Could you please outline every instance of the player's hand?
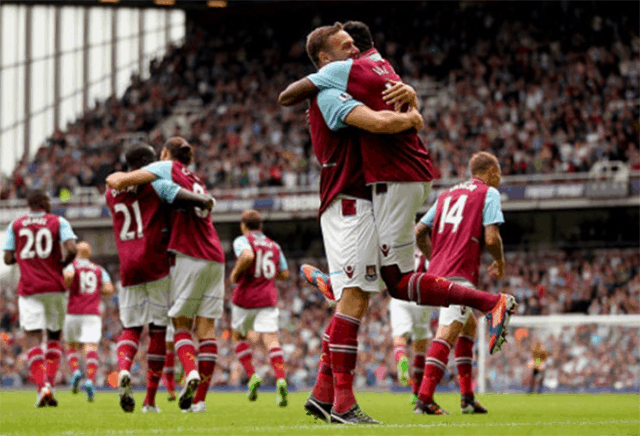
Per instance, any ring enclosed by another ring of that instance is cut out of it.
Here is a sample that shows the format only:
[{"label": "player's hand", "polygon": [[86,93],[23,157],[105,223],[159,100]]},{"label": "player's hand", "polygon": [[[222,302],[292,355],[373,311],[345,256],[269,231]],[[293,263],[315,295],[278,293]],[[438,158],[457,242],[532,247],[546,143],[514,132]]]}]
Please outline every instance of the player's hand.
[{"label": "player's hand", "polygon": [[494,261],[491,265],[488,270],[489,274],[495,278],[500,279],[504,276],[504,271],[505,267],[504,260],[499,260],[501,261]]},{"label": "player's hand", "polygon": [[417,108],[418,106],[417,95],[414,89],[410,86],[401,82],[390,82],[391,86],[382,92],[383,100],[388,104],[394,106],[397,110],[405,104],[408,104],[412,107]]},{"label": "player's hand", "polygon": [[211,211],[212,211],[215,206],[216,202],[215,198],[211,197],[210,196],[208,200],[205,204],[205,205],[204,209],[210,212]]},{"label": "player's hand", "polygon": [[415,108],[412,108],[410,112],[409,113],[412,118],[413,126],[418,132],[422,129],[424,121],[422,116],[419,111]]}]

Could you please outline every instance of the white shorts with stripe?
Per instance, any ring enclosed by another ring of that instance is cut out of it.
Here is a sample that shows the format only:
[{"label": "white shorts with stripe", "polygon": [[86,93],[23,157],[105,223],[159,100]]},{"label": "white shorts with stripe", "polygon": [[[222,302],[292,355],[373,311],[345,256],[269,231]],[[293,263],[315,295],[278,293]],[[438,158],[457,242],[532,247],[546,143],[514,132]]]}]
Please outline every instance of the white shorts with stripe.
[{"label": "white shorts with stripe", "polygon": [[66,293],[47,293],[18,297],[19,323],[23,331],[46,330],[56,332],[62,330],[66,311]]},{"label": "white shorts with stripe", "polygon": [[414,302],[405,301],[392,298],[389,305],[390,318],[392,333],[392,337],[397,337],[410,336],[413,342],[433,337],[430,327],[431,314],[434,308],[430,306],[419,306]]},{"label": "white shorts with stripe", "polygon": [[86,344],[98,344],[101,338],[102,328],[102,318],[98,315],[85,315],[67,314],[65,318],[63,333],[66,342]]},{"label": "white shorts with stripe", "polygon": [[[466,306],[454,305],[440,308],[439,321],[439,325],[447,326],[451,325],[455,320],[465,325],[472,312],[472,309]],[[448,278],[447,280],[469,288],[476,289],[474,285],[466,279],[453,277],[455,278]]]},{"label": "white shorts with stripe", "polygon": [[424,205],[431,191],[432,182],[391,182],[372,184],[373,210],[378,236],[380,255],[380,265],[385,266],[397,264],[403,273],[413,271],[414,267],[414,254],[416,246],[415,229],[416,215],[420,207]]},{"label": "white shorts with stripe", "polygon": [[278,331],[279,308],[275,307],[269,307],[249,309],[243,308],[231,303],[232,328],[238,332],[244,337],[252,330],[258,333],[273,333]]},{"label": "white shorts with stripe", "polygon": [[171,318],[184,317],[193,318],[197,316],[212,319],[218,319],[222,317],[224,296],[224,264],[200,259],[176,253],[175,265],[171,270],[171,306],[168,313]]},{"label": "white shorts with stripe", "polygon": [[339,194],[322,214],[320,220],[325,250],[329,267],[332,286],[336,301],[340,300],[344,288],[355,287],[367,292],[379,292],[385,288],[379,273],[378,239],[371,201],[340,195]]},{"label": "white shorts with stripe", "polygon": [[155,281],[127,287],[123,287],[118,296],[120,319],[124,328],[138,327],[152,323],[159,326],[166,326],[169,322],[168,314],[171,280],[168,276]]}]

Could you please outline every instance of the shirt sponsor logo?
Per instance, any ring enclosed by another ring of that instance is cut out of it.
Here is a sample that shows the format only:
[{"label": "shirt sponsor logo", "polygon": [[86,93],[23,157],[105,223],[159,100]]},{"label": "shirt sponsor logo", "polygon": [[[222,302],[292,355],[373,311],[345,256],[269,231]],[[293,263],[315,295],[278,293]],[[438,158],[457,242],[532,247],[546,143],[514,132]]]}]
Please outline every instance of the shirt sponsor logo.
[{"label": "shirt sponsor logo", "polygon": [[350,265],[349,265],[344,268],[345,273],[350,279],[353,277],[354,271],[354,267]]}]

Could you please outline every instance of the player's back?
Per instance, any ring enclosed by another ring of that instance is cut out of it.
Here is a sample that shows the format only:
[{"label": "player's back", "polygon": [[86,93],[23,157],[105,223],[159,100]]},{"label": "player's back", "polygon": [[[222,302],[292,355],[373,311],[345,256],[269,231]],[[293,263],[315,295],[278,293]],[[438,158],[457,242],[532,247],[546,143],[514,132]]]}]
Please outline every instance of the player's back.
[{"label": "player's back", "polygon": [[[433,170],[429,152],[420,139],[415,128],[392,135],[381,135],[366,133],[361,134],[362,159],[365,165],[365,175],[367,183],[382,182],[432,181]],[[402,82],[401,78],[396,73],[391,65],[375,51],[370,55],[353,61],[349,75],[347,86],[347,92],[370,108],[377,111],[396,109],[383,101],[382,92],[389,87],[391,82]]]},{"label": "player's back", "polygon": [[269,238],[260,232],[249,232],[245,237],[254,253],[254,259],[250,266],[238,279],[237,285],[234,291],[232,300],[235,305],[246,309],[268,307],[275,307],[277,304],[277,293],[275,284],[276,276],[279,270],[279,263],[281,252],[279,245]]},{"label": "player's back", "polygon": [[[213,225],[209,211],[195,207],[182,209],[173,208],[171,214],[172,229],[168,249],[196,258],[215,262],[224,263],[224,255],[218,235]],[[171,171],[172,181],[187,190],[200,194],[207,194],[206,188],[199,178],[180,162],[173,160]]]},{"label": "player's back", "polygon": [[169,274],[170,262],[167,250],[169,239],[169,216],[167,207],[150,184],[145,184],[120,191],[109,189],[106,194],[106,200],[113,218],[116,243],[120,260],[121,282],[126,287],[155,281]]},{"label": "player's back", "polygon": [[18,287],[18,294],[24,296],[36,294],[59,292],[65,292],[63,275],[62,254],[60,243],[60,230],[61,222],[59,217],[49,213],[40,212],[36,213],[30,213],[15,220],[12,224],[12,229],[15,236],[16,259],[20,269],[20,281]]},{"label": "player's back", "polygon": [[428,270],[430,274],[448,278],[455,277],[462,277],[477,286],[479,275],[480,257],[484,241],[483,213],[486,197],[490,187],[479,179],[475,178],[457,185],[441,193],[437,199],[436,212],[432,228],[432,252]]},{"label": "player's back", "polygon": [[67,307],[67,313],[77,315],[101,315],[100,306],[102,284],[102,268],[98,265],[84,258],[76,258],[72,264],[74,272],[74,277],[69,290],[69,297]]},{"label": "player's back", "polygon": [[336,130],[331,130],[324,119],[316,98],[314,98],[309,111],[309,123],[312,145],[317,158],[322,167],[321,172],[320,190],[321,204],[319,211],[319,216],[339,193],[359,198],[371,199],[370,193],[365,184],[364,174],[362,168],[363,164],[359,146],[354,128],[349,127]]}]

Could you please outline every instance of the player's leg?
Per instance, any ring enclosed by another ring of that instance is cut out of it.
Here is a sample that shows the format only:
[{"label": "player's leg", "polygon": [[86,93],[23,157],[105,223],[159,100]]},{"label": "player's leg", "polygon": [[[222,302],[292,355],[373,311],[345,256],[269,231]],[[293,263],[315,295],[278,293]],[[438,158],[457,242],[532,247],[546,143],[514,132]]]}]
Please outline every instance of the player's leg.
[{"label": "player's leg", "polygon": [[441,380],[446,370],[450,351],[457,338],[462,331],[463,327],[466,322],[470,312],[466,307],[466,312],[462,313],[461,309],[454,306],[440,309],[440,319],[436,337],[429,348],[426,358],[424,376],[420,387],[414,412],[418,414],[431,414],[442,415],[448,413],[440,408],[434,400],[435,389]]},{"label": "player's leg", "polygon": [[48,399],[51,394],[51,388],[46,385],[46,372],[44,352],[42,346],[44,330],[46,326],[45,319],[45,310],[44,305],[37,296],[18,296],[19,321],[21,329],[25,332],[26,339],[28,366],[30,375],[37,388],[37,394],[36,407],[43,407],[48,405]]},{"label": "player's leg", "polygon": [[407,337],[411,332],[413,328],[412,318],[407,307],[410,303],[405,302],[394,299],[390,299],[389,310],[392,334],[393,352],[396,363],[398,381],[404,386],[408,385],[409,377],[409,373],[407,353],[406,347],[407,343]]},{"label": "player's leg", "polygon": [[174,344],[173,340],[174,332],[173,324],[171,322],[167,328],[167,332],[165,337],[166,347],[166,352],[165,361],[163,369],[163,380],[168,392],[168,401],[176,401],[175,388],[175,359]]},{"label": "player's leg", "polygon": [[459,383],[461,395],[461,409],[463,413],[483,414],[488,412],[475,398],[473,388],[473,377],[472,373],[473,359],[473,351],[477,329],[477,322],[475,317],[472,313],[466,322],[460,335],[457,340],[454,353],[459,377]]},{"label": "player's leg", "polygon": [[149,325],[149,341],[147,353],[147,379],[146,394],[142,408],[142,413],[159,412],[161,410],[157,407],[155,398],[159,385],[166,357],[166,344],[165,340],[166,332],[166,326],[153,323]]},{"label": "player's leg", "polygon": [[51,386],[55,387],[56,378],[63,354],[61,343],[62,331],[64,324],[64,320],[66,312],[65,295],[60,293],[46,294],[42,296],[46,309],[47,337],[48,339],[45,357],[47,364],[47,379]]},{"label": "player's leg", "polygon": [[[80,367],[78,350],[80,350],[80,343],[76,342],[66,342],[66,357],[71,376],[70,383],[72,388],[71,392],[76,395],[79,391],[78,387],[83,375]],[[64,336],[67,338],[71,337],[68,333],[68,326],[69,316],[66,316],[65,323]]]},{"label": "player's leg", "polygon": [[197,366],[196,358],[197,352],[191,331],[193,324],[193,319],[197,314],[203,297],[202,286],[197,283],[207,262],[177,253],[174,267],[171,271],[171,293],[170,299],[172,303],[168,313],[172,320],[175,328],[174,341],[175,351],[186,375],[185,384],[178,397],[179,408],[184,411],[190,409],[194,396],[201,381]]},{"label": "player's leg", "polygon": [[166,279],[150,283],[146,287],[149,303],[148,315],[149,329],[149,341],[147,353],[147,386],[145,399],[142,408],[142,413],[147,413],[160,412],[155,400],[166,358],[166,346],[167,326],[169,323],[168,313],[169,307],[170,289],[171,285],[170,280]]},{"label": "player's leg", "polygon": [[94,343],[85,343],[82,348],[84,357],[86,364],[86,372],[87,378],[84,382],[83,387],[87,393],[87,398],[90,403],[94,400],[96,378],[99,365],[98,348],[98,342]]},{"label": "player's leg", "polygon": [[284,367],[284,354],[279,342],[278,333],[278,322],[279,312],[277,307],[259,309],[254,324],[254,330],[261,334],[263,343],[268,351],[271,365],[275,374],[277,391],[276,402],[280,407],[286,407],[288,394],[286,375]]},{"label": "player's leg", "polygon": [[257,400],[258,390],[262,380],[259,375],[255,372],[251,347],[247,339],[247,335],[253,327],[257,311],[254,309],[247,309],[231,304],[232,322],[232,339],[235,346],[236,357],[237,357],[244,369],[246,374],[249,379],[247,397],[251,401]]},{"label": "player's leg", "polygon": [[542,393],[543,385],[545,374],[545,369],[541,369],[540,371],[539,369],[539,377],[537,393],[540,394]]},{"label": "player's leg", "polygon": [[428,346],[429,339],[419,339],[421,340],[414,341],[412,347],[414,352],[414,356],[412,364],[412,394],[413,394],[411,403],[415,404],[418,398],[418,394],[424,375],[425,361],[425,357]]},{"label": "player's leg", "polygon": [[322,348],[316,380],[311,393],[304,405],[307,414],[315,418],[330,421],[330,414],[334,399],[333,376],[331,365],[330,340],[331,331],[333,324],[333,316],[329,322],[323,335],[322,344]]},{"label": "player's leg", "polygon": [[146,288],[146,284],[140,284],[135,286],[123,287],[118,295],[119,315],[123,328],[118,340],[116,347],[117,359],[119,372],[118,383],[119,399],[122,410],[126,412],[133,412],[135,405],[132,388],[131,384],[132,380],[130,372],[134,359],[139,347],[139,342],[143,327],[148,323],[148,315],[149,305],[148,294]]},{"label": "player's leg", "polygon": [[197,313],[196,323],[197,335],[199,339],[198,358],[198,368],[200,379],[191,408],[191,412],[204,412],[207,393],[215,370],[218,350],[215,332],[215,321],[223,316],[224,284],[224,264],[213,262],[206,262],[197,283],[202,286],[201,295],[201,303]]}]

